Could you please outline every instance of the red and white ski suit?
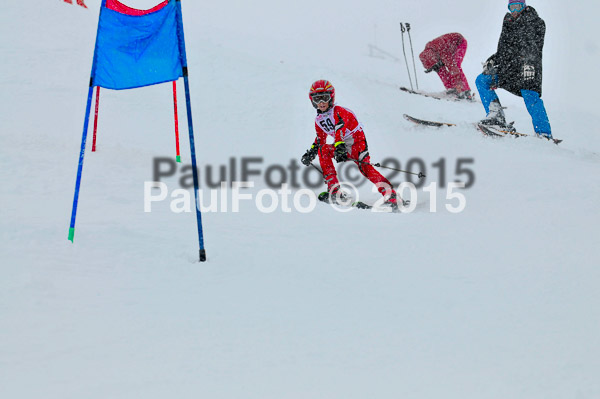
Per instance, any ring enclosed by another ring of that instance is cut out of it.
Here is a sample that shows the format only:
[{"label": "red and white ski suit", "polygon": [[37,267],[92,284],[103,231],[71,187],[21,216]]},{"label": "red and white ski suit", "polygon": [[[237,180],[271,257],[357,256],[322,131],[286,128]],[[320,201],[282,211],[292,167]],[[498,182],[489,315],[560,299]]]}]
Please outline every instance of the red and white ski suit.
[{"label": "red and white ski suit", "polygon": [[470,89],[467,79],[461,67],[461,65],[467,49],[467,40],[459,33],[450,33],[441,36],[427,43],[426,47],[419,57],[423,65],[428,70],[441,60],[444,65],[437,72],[446,89],[450,89],[454,88],[460,93]]},{"label": "red and white ski suit", "polygon": [[385,196],[395,194],[390,182],[371,165],[366,139],[361,125],[352,111],[339,105],[334,105],[324,112],[318,111],[315,121],[315,128],[317,136],[313,145],[318,149],[319,161],[323,171],[325,181],[328,187],[328,191],[334,190],[339,183],[337,173],[332,160],[335,153],[335,148],[333,144],[326,144],[327,136],[334,137],[334,144],[343,141],[346,147],[348,158],[356,163],[360,172],[369,180],[378,186],[378,191]]}]

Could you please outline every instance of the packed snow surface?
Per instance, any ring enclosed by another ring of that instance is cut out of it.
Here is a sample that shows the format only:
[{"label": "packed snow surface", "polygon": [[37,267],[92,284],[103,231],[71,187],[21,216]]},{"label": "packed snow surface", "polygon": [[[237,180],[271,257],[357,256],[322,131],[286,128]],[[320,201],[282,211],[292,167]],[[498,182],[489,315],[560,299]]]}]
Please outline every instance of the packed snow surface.
[{"label": "packed snow surface", "polygon": [[[415,58],[429,40],[448,32],[461,32],[470,43],[463,66],[472,87],[483,62],[495,50],[507,1],[321,1],[285,2],[272,0],[204,2],[182,1],[198,159],[201,174],[211,165],[214,181],[220,166],[242,158],[263,158],[252,166],[261,172],[243,193],[255,196],[266,187],[265,170],[271,165],[298,165],[298,181],[305,169],[298,160],[314,139],[314,111],[306,94],[312,81],[326,77],[336,86],[338,103],[354,111],[364,126],[373,162],[396,158],[406,168],[409,160],[422,160],[427,176],[424,188],[434,182],[436,201],[420,187],[412,214],[389,214],[355,210],[343,214],[320,202],[312,212],[261,212],[253,201],[242,201],[240,212],[222,210],[202,214],[208,262],[199,264],[195,214],[171,211],[171,194],[186,174],[182,166],[190,163],[182,83],[178,85],[182,164],[165,182],[170,195],[144,213],[144,183],[153,179],[153,159],[175,156],[171,84],[126,91],[101,90],[97,151],[92,154],[89,131],[74,244],[67,237],[100,0],[86,0],[87,9],[56,0],[4,2],[0,19],[2,129],[0,135],[0,398],[52,398],[375,399],[595,399],[600,397],[600,231],[600,138],[597,102],[600,49],[593,33],[600,7],[597,2],[528,1],[548,24],[544,57],[544,98],[555,137],[565,140],[559,146],[533,137],[497,139],[484,138],[471,124],[485,116],[481,104],[439,101],[398,91],[409,84],[402,51],[399,22],[410,22]],[[533,134],[530,118],[520,98],[498,91],[508,117],[522,133]],[[459,191],[467,201],[462,213],[449,212],[459,201],[447,198],[447,183],[467,178],[456,167],[464,158],[475,179],[471,187]],[[459,124],[453,128],[421,128],[401,118],[401,114]],[[428,92],[441,92],[440,79],[417,66],[419,87]],[[360,187],[361,200],[372,202],[379,198],[367,182]],[[159,0],[126,0],[131,7],[150,8]],[[406,174],[395,174],[394,184],[407,180]],[[405,41],[412,73],[409,41]]]}]

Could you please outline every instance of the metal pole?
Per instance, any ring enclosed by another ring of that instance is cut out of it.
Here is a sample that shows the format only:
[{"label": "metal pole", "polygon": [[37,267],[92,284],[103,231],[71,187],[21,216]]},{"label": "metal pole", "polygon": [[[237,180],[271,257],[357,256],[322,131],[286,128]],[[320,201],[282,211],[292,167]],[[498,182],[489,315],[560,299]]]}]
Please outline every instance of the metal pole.
[{"label": "metal pole", "polygon": [[94,124],[93,135],[92,152],[96,152],[96,146],[97,128],[98,122],[99,106],[100,92],[100,88],[98,85],[96,88],[95,113]]},{"label": "metal pole", "polygon": [[195,198],[196,202],[196,214],[198,234],[199,244],[199,258],[200,262],[206,261],[206,252],[204,247],[204,243],[202,223],[202,217],[200,209],[198,197],[199,183],[197,168],[194,137],[193,130],[192,114],[188,72],[183,25],[182,19],[181,0],[175,0],[177,4],[178,35],[182,66],[182,71],[184,80],[186,101],[187,115],[188,124],[193,177]]},{"label": "metal pole", "polygon": [[411,86],[411,90],[415,91],[413,86],[407,59],[405,49],[404,36],[405,28],[403,23],[400,23],[400,26],[402,34],[402,44],[403,52],[405,60],[407,70],[410,84]]},{"label": "metal pole", "polygon": [[409,174],[415,175],[419,177],[420,178],[427,177],[421,172],[417,173],[403,170],[395,168],[384,166],[379,163],[372,163],[356,160],[351,160],[359,163],[371,165],[371,166],[383,168],[392,170]]},{"label": "metal pole", "polygon": [[177,88],[176,81],[173,81],[173,87],[174,109],[174,116],[175,130],[176,152],[176,161],[180,163],[181,161],[179,141],[179,136],[178,117],[177,94]]},{"label": "metal pole", "polygon": [[[88,96],[82,136],[76,181],[72,211],[68,237],[68,238],[72,243],[74,239],[76,217],[82,173],[85,151],[91,105],[93,95],[94,79],[96,66],[97,44],[97,40],[100,22],[98,25],[97,32],[92,65],[91,75],[89,85]],[[100,16],[105,6],[106,0],[102,0],[99,12]]]},{"label": "metal pole", "polygon": [[410,25],[409,23],[405,23],[409,39],[410,46],[411,50],[413,65],[415,80],[415,82],[417,90],[419,90],[417,74],[416,69],[415,59],[414,54],[411,36],[410,31]]}]

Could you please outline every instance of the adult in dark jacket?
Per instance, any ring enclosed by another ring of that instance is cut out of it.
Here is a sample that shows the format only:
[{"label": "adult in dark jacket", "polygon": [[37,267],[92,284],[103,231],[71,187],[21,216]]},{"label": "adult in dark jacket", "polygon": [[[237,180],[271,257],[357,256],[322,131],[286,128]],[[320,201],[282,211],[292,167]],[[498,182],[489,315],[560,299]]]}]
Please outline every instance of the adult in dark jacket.
[{"label": "adult in dark jacket", "polygon": [[548,138],[552,138],[551,128],[542,98],[542,55],[545,33],[545,24],[533,7],[526,5],[526,0],[509,0],[509,11],[504,18],[501,34],[498,45],[497,52],[486,61],[483,72],[475,81],[486,112],[487,116],[481,123],[507,127],[502,107],[494,89],[499,87],[523,98],[533,123],[536,134]]}]

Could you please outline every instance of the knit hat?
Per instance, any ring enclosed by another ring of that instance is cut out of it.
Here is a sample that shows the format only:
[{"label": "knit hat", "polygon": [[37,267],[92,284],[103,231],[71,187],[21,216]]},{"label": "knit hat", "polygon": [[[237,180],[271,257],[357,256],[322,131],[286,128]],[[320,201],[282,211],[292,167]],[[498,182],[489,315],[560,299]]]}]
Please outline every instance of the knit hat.
[{"label": "knit hat", "polygon": [[524,0],[509,0],[509,7],[512,4],[522,4],[524,8],[526,5],[526,1]]}]

